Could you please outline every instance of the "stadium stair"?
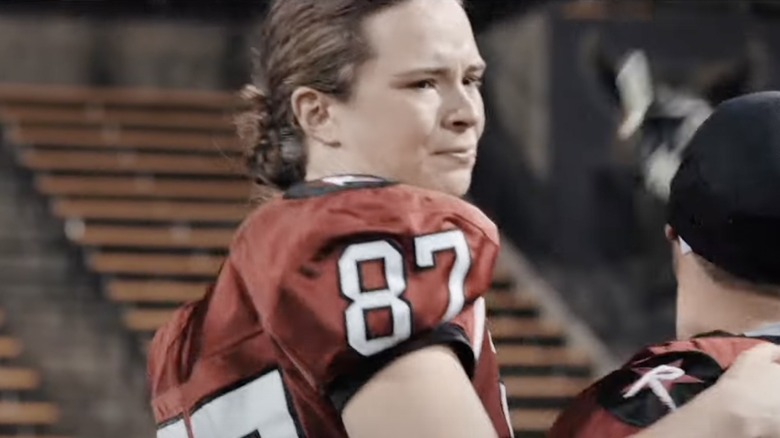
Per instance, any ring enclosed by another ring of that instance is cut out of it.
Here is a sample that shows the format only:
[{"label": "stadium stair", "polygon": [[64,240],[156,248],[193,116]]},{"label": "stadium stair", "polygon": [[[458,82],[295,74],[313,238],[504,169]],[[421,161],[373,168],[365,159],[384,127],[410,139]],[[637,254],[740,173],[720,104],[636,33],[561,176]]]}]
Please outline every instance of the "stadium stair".
[{"label": "stadium stair", "polygon": [[[0,87],[0,119],[5,129],[5,143],[12,145],[16,163],[28,175],[36,191],[47,201],[50,215],[58,220],[71,245],[81,253],[85,270],[94,277],[103,296],[118,307],[122,325],[134,338],[139,352],[144,353],[154,330],[164,323],[179,304],[199,298],[219,268],[234,228],[251,208],[247,203],[249,187],[241,173],[240,154],[229,116],[237,103],[229,94],[68,88]],[[518,437],[542,437],[562,406],[591,380],[593,369],[592,356],[569,345],[567,327],[540,312],[540,302],[521,288],[510,270],[498,268],[487,302],[490,324],[508,396],[510,416]]]},{"label": "stadium stair", "polygon": [[[113,304],[96,295],[96,288],[82,272],[80,260],[70,244],[63,237],[62,224],[48,214],[48,204],[32,188],[28,173],[13,164],[13,151],[4,139],[0,153],[0,305],[5,311],[7,327],[0,337],[0,354],[9,354],[14,346],[24,346],[19,360],[2,359],[5,372],[0,371],[0,383],[16,380],[16,385],[32,385],[36,379],[40,388],[10,391],[0,390],[0,438],[14,436],[39,437],[69,436],[81,438],[102,438],[108,436],[135,438],[153,436],[154,429],[148,409],[145,377],[129,350],[126,330],[122,327]],[[40,422],[49,417],[50,425],[13,427],[13,421],[33,421],[38,414]],[[14,401],[36,402],[21,407],[4,403]],[[12,392],[21,398],[3,397]]]}]

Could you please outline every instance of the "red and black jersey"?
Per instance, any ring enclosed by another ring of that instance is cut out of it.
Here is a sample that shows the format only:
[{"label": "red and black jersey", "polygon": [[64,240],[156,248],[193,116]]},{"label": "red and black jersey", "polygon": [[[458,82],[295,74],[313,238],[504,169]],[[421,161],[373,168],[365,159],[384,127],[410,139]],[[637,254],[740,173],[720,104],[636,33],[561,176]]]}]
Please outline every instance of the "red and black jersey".
[{"label": "red and black jersey", "polygon": [[611,373],[582,392],[557,419],[548,436],[552,438],[617,438],[630,436],[651,425],[669,413],[683,405],[714,384],[742,352],[762,342],[772,342],[780,344],[780,337],[770,336],[742,336],[716,332],[684,341],[674,341],[645,348],[637,354],[618,370]]},{"label": "red and black jersey", "polygon": [[499,247],[496,227],[479,210],[454,197],[371,178],[344,177],[298,186],[254,211],[240,227],[230,247],[229,255],[211,292],[204,299],[180,310],[175,318],[158,332],[150,350],[149,371],[152,387],[152,403],[161,438],[229,438],[346,437],[340,411],[363,384],[388,363],[403,354],[432,345],[448,345],[457,354],[501,437],[511,437],[495,353],[485,326],[484,294],[488,291]]}]

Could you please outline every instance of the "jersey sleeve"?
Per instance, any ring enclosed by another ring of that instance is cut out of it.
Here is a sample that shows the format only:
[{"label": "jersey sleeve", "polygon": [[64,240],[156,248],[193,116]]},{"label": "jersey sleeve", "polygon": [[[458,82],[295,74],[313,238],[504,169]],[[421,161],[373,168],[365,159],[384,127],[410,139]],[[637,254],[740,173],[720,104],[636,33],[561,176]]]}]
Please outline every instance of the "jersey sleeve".
[{"label": "jersey sleeve", "polygon": [[176,310],[174,314],[156,333],[149,345],[147,356],[147,378],[151,400],[152,412],[157,425],[165,424],[180,416],[182,412],[181,400],[179,389],[182,382],[181,376],[182,352],[186,347],[187,340],[184,336],[196,305],[195,303],[189,303]]},{"label": "jersey sleeve", "polygon": [[585,390],[576,397],[559,416],[548,433],[548,438],[610,438],[629,437],[639,432],[643,428],[628,423],[615,416],[608,410],[601,406],[598,400],[599,383]]},{"label": "jersey sleeve", "polygon": [[632,436],[685,404],[714,384],[740,353],[762,341],[757,339],[730,335],[701,337],[685,341],[677,341],[651,346],[641,351],[619,369],[609,374],[578,395],[575,399],[558,418],[548,434],[549,438],[620,438]]},{"label": "jersey sleeve", "polygon": [[[469,375],[474,371],[475,351],[484,334],[484,303],[477,302],[490,287],[493,267],[498,251],[498,238],[494,225],[473,207],[455,198],[419,197],[395,190],[383,189],[331,196],[327,205],[309,201],[287,216],[289,231],[287,244],[280,244],[272,254],[259,250],[257,244],[267,237],[268,228],[255,235],[246,232],[243,269],[247,274],[247,289],[278,349],[320,393],[326,393],[339,409],[380,369],[399,356],[432,345],[447,345],[453,349]],[[262,257],[274,257],[269,269],[269,265]]]}]

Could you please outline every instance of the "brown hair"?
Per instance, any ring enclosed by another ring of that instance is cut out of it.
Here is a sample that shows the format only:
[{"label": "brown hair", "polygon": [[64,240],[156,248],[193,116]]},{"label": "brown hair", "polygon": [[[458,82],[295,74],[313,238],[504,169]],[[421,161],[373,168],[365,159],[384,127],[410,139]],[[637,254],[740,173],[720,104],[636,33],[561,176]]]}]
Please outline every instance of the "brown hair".
[{"label": "brown hair", "polygon": [[238,119],[239,135],[245,144],[249,174],[257,185],[255,198],[262,199],[305,179],[306,156],[302,132],[296,120],[290,103],[291,95],[297,87],[306,86],[345,101],[350,98],[357,68],[373,56],[363,36],[362,25],[366,18],[384,9],[409,0],[275,0],[271,6],[262,31],[255,68],[253,84],[246,86],[241,95],[251,108]]}]

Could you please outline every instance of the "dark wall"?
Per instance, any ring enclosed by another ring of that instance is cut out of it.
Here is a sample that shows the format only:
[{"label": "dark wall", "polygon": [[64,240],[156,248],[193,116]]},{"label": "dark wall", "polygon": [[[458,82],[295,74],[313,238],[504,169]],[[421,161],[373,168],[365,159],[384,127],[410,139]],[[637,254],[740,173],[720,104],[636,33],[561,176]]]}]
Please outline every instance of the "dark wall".
[{"label": "dark wall", "polygon": [[[597,44],[615,61],[632,48],[642,48],[647,54],[659,80],[677,87],[694,89],[723,66],[744,59],[749,46],[759,46],[762,58],[748,87],[753,90],[775,88],[779,85],[780,27],[753,21],[741,15],[721,14],[658,15],[652,20],[566,20],[552,9],[544,14],[546,23],[538,35],[525,35],[546,46],[547,57],[529,59],[528,63],[547,62],[547,77],[525,86],[546,88],[545,103],[530,103],[547,114],[545,148],[548,158],[546,174],[541,177],[518,151],[531,146],[519,144],[509,148],[505,144],[523,142],[512,134],[511,118],[522,124],[529,103],[517,99],[509,105],[499,101],[510,87],[494,59],[489,59],[486,100],[491,115],[473,191],[486,197],[493,187],[494,169],[506,167],[508,162],[514,170],[502,173],[520,200],[517,204],[523,224],[515,232],[519,241],[541,256],[572,264],[603,263],[642,251],[635,235],[638,210],[635,190],[642,189],[633,178],[637,176],[619,162],[616,134],[619,110],[597,69],[593,46]],[[505,196],[501,202],[492,200],[486,208],[508,213],[513,207]],[[507,50],[493,57],[519,57]],[[543,201],[526,205],[541,193]]]},{"label": "dark wall", "polygon": [[586,263],[600,260],[626,257],[641,250],[635,241],[637,234],[633,191],[630,184],[620,184],[621,172],[615,166],[614,152],[617,112],[596,73],[594,53],[590,48],[598,38],[603,50],[612,53],[613,60],[635,47],[646,51],[654,70],[662,81],[672,81],[691,85],[711,67],[742,58],[755,29],[739,17],[694,15],[687,17],[659,17],[651,21],[619,21],[595,23],[554,19],[554,30],[551,47],[552,119],[550,148],[553,152],[553,222],[549,225],[558,231],[551,238],[549,250],[554,255],[568,261]]},{"label": "dark wall", "polygon": [[[531,86],[547,89],[543,102],[529,102],[545,114],[547,134],[544,145],[526,135],[518,138],[516,125],[524,125],[529,103],[519,98],[508,104],[506,77],[492,62],[486,84],[486,102],[490,116],[472,190],[474,199],[497,220],[503,230],[529,256],[572,306],[618,353],[632,350],[639,344],[672,336],[675,294],[669,252],[663,235],[664,204],[643,191],[635,169],[621,161],[616,134],[619,112],[595,66],[592,47],[597,43],[615,60],[632,48],[644,48],[659,79],[683,87],[698,88],[724,66],[745,57],[749,47],[758,48],[760,62],[756,62],[749,86],[754,90],[780,87],[780,27],[732,10],[657,11],[652,19],[617,19],[579,20],[563,18],[556,8],[540,13],[545,23],[534,36],[518,31],[517,36],[546,46],[547,57],[524,59],[516,49],[500,56],[514,57],[518,63],[546,62],[546,78],[530,80]],[[528,150],[541,148],[546,149],[546,171],[542,176],[528,158]],[[512,44],[513,37],[507,32],[499,40]],[[519,67],[514,74],[526,76]],[[518,77],[518,83],[529,79]]]}]

